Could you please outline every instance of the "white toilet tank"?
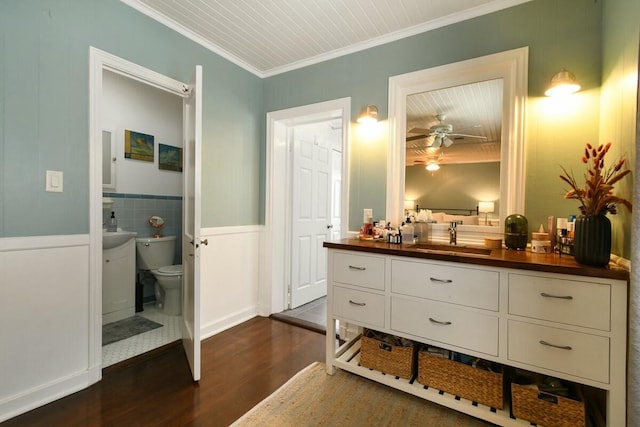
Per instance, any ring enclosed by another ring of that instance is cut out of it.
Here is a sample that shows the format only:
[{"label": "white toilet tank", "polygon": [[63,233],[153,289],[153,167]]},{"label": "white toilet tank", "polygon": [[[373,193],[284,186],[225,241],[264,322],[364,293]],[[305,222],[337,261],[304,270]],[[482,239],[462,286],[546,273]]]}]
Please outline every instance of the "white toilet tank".
[{"label": "white toilet tank", "polygon": [[151,237],[141,238],[136,238],[136,249],[138,264],[138,268],[145,270],[156,270],[162,267],[168,266],[174,264],[175,246],[176,236],[166,236],[158,238]]}]

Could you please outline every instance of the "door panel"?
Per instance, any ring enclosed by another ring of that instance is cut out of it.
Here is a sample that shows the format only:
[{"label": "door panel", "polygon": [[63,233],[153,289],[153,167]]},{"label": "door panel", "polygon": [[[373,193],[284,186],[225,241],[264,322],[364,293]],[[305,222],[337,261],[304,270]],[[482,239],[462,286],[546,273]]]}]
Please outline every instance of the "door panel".
[{"label": "door panel", "polygon": [[341,221],[341,210],[342,188],[342,152],[332,148],[331,153],[332,158],[331,161],[332,165],[331,182],[331,212],[330,223],[331,227],[330,240],[339,240],[341,237],[341,230],[342,226]]},{"label": "door panel", "polygon": [[320,136],[310,126],[301,126],[294,129],[292,145],[292,234],[291,297],[290,308],[294,308],[326,295],[326,249],[321,246],[329,235],[331,188],[331,148],[327,139]]},{"label": "door panel", "polygon": [[202,66],[196,66],[190,86],[191,94],[185,99],[183,107],[184,126],[183,169],[184,190],[183,195],[183,234],[182,238],[183,292],[183,306],[182,343],[195,381],[200,380],[200,256],[201,172],[201,139],[202,117]]}]

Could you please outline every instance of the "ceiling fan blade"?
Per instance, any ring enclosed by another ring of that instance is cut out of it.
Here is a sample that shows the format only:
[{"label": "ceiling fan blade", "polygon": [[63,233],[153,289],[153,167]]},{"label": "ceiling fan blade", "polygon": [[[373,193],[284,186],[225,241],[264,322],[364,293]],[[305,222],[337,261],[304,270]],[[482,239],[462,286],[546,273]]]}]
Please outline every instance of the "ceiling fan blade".
[{"label": "ceiling fan blade", "polygon": [[406,133],[421,134],[430,134],[431,130],[430,129],[420,128],[412,128]]},{"label": "ceiling fan blade", "polygon": [[474,135],[455,133],[451,133],[448,135],[453,136],[458,136],[467,138],[476,138],[487,139],[487,137],[485,136]]},{"label": "ceiling fan blade", "polygon": [[411,136],[406,138],[406,142],[408,142],[416,140],[429,138],[432,135],[419,135],[415,136]]}]

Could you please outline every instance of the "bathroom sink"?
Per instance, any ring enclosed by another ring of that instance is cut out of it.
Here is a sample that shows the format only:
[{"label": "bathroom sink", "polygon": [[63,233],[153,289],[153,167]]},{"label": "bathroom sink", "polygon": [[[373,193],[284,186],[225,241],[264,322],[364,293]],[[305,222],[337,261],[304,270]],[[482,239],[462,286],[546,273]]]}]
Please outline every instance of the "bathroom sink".
[{"label": "bathroom sink", "polygon": [[103,249],[111,249],[126,243],[137,236],[137,232],[129,231],[118,229],[118,231],[110,232],[103,230],[103,236],[102,243]]},{"label": "bathroom sink", "polygon": [[427,252],[440,253],[454,253],[468,255],[477,255],[486,256],[490,255],[492,250],[487,248],[477,247],[473,247],[461,245],[457,245],[437,244],[425,243],[427,244],[416,244],[411,247],[415,248],[415,249]]}]

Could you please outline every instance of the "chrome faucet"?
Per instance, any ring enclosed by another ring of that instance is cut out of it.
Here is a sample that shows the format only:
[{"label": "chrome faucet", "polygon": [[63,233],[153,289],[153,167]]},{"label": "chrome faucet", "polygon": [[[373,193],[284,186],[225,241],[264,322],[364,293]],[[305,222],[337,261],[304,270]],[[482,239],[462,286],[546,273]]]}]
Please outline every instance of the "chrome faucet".
[{"label": "chrome faucet", "polygon": [[450,239],[449,244],[454,245],[458,244],[457,243],[457,226],[458,224],[462,224],[462,221],[452,221],[450,222],[449,233]]}]

